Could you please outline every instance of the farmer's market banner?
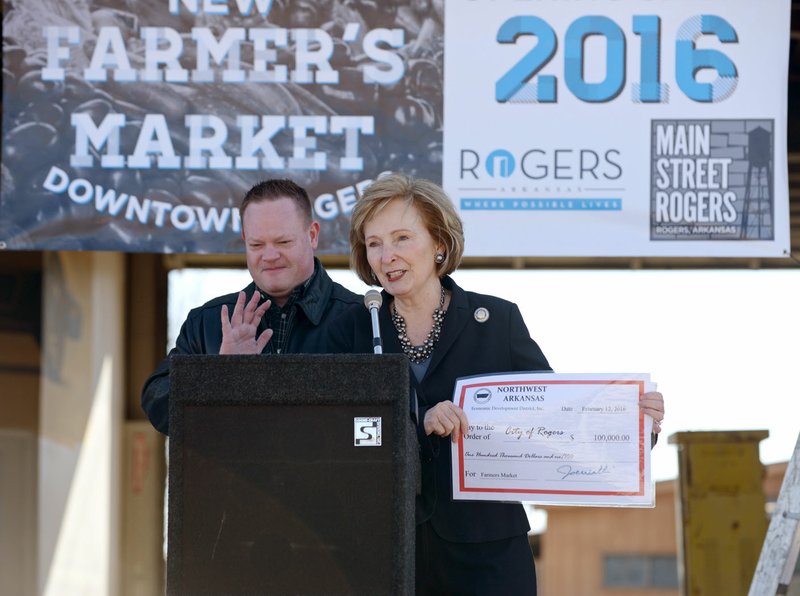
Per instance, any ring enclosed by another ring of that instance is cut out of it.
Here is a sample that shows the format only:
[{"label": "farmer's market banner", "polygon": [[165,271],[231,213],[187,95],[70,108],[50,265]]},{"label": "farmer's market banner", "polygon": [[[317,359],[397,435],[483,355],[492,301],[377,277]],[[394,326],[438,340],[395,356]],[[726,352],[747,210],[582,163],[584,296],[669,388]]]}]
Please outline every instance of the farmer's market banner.
[{"label": "farmer's market banner", "polygon": [[789,246],[786,126],[790,1],[742,0],[457,0],[401,3],[358,0],[103,0],[92,1],[18,0],[4,5],[2,197],[0,201],[0,248],[177,252],[235,252],[241,250],[238,204],[249,186],[268,177],[290,177],[308,189],[322,227],[320,252],[345,255],[351,208],[362,189],[383,172],[400,171],[443,183],[466,221],[468,255],[651,256],[780,256]]}]

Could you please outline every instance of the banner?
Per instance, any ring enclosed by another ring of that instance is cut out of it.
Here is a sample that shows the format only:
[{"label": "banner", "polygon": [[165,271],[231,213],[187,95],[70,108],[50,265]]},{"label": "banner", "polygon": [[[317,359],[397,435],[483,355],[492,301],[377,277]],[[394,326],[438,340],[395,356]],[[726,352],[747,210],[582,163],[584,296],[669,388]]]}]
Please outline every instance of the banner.
[{"label": "banner", "polygon": [[106,0],[95,1],[19,0],[6,6],[3,25],[4,45],[2,200],[0,207],[0,248],[221,253],[242,251],[238,206],[249,187],[265,178],[290,177],[309,191],[321,228],[320,253],[348,254],[349,215],[359,191],[381,172],[397,170],[441,181],[443,6],[426,3],[405,6],[361,0]]},{"label": "banner", "polygon": [[465,222],[469,255],[608,256],[781,256],[790,249],[786,137],[790,2],[738,0],[659,0],[527,1],[466,0],[446,3],[444,181]]},{"label": "banner", "polygon": [[363,0],[20,0],[4,8],[2,193],[0,197],[0,249],[94,250],[219,253],[242,251],[238,205],[250,186],[269,177],[290,177],[309,190],[321,228],[320,254],[347,254],[350,213],[360,192],[382,172],[400,171],[442,183],[458,207],[467,227],[467,255],[526,256],[780,256],[789,246],[786,127],[790,0],[708,0],[700,5],[689,0],[462,0],[378,3]]}]

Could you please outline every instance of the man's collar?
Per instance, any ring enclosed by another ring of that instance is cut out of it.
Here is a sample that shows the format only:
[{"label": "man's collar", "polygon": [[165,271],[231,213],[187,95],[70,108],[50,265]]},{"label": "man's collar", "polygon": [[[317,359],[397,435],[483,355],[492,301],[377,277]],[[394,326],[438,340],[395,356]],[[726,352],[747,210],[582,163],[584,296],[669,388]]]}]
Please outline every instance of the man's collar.
[{"label": "man's collar", "polygon": [[[327,301],[331,291],[331,286],[330,279],[324,269],[320,261],[315,256],[314,261],[314,273],[303,283],[295,287],[292,293],[295,303],[304,313],[313,325],[318,325],[322,318]],[[270,297],[267,293],[257,288],[262,296],[262,300]],[[295,292],[299,292],[298,296],[294,297]]]},{"label": "man's collar", "polygon": [[[307,289],[312,283],[317,274],[319,263],[315,257],[314,270],[311,276],[299,285],[295,286],[287,299],[287,303],[290,303],[294,301],[301,301],[307,290]],[[263,301],[268,299],[272,300],[273,298],[270,294],[261,289],[256,286],[256,288],[259,292]],[[272,304],[276,304],[274,299]]]},{"label": "man's collar", "polygon": [[297,303],[311,323],[316,326],[320,323],[325,312],[327,304],[331,294],[333,285],[320,261],[315,256],[315,271],[311,278],[307,281],[307,285],[303,294]]}]

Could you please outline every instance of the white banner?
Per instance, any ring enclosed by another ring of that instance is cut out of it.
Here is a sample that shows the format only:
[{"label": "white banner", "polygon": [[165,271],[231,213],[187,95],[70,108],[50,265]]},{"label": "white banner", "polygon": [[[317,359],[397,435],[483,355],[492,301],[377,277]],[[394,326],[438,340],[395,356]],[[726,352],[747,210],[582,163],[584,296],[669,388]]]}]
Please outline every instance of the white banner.
[{"label": "white banner", "polygon": [[590,1],[448,0],[446,6],[443,182],[465,221],[468,255],[593,256],[660,256],[775,257],[787,254],[790,245],[786,143],[790,0],[666,0]]}]

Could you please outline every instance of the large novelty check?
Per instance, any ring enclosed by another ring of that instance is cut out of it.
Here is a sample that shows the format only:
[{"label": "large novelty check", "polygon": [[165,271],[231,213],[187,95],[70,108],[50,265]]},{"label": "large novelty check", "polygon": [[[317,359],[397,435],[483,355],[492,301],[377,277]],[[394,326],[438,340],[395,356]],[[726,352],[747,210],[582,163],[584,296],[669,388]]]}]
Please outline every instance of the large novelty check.
[{"label": "large novelty check", "polygon": [[654,507],[654,492],[650,477],[651,417],[641,414],[638,404],[641,395],[655,388],[648,375],[614,374],[509,373],[462,378],[457,381],[452,401],[466,412],[469,422],[468,431],[452,446],[453,498],[459,500],[527,501],[545,504],[646,507]]}]

